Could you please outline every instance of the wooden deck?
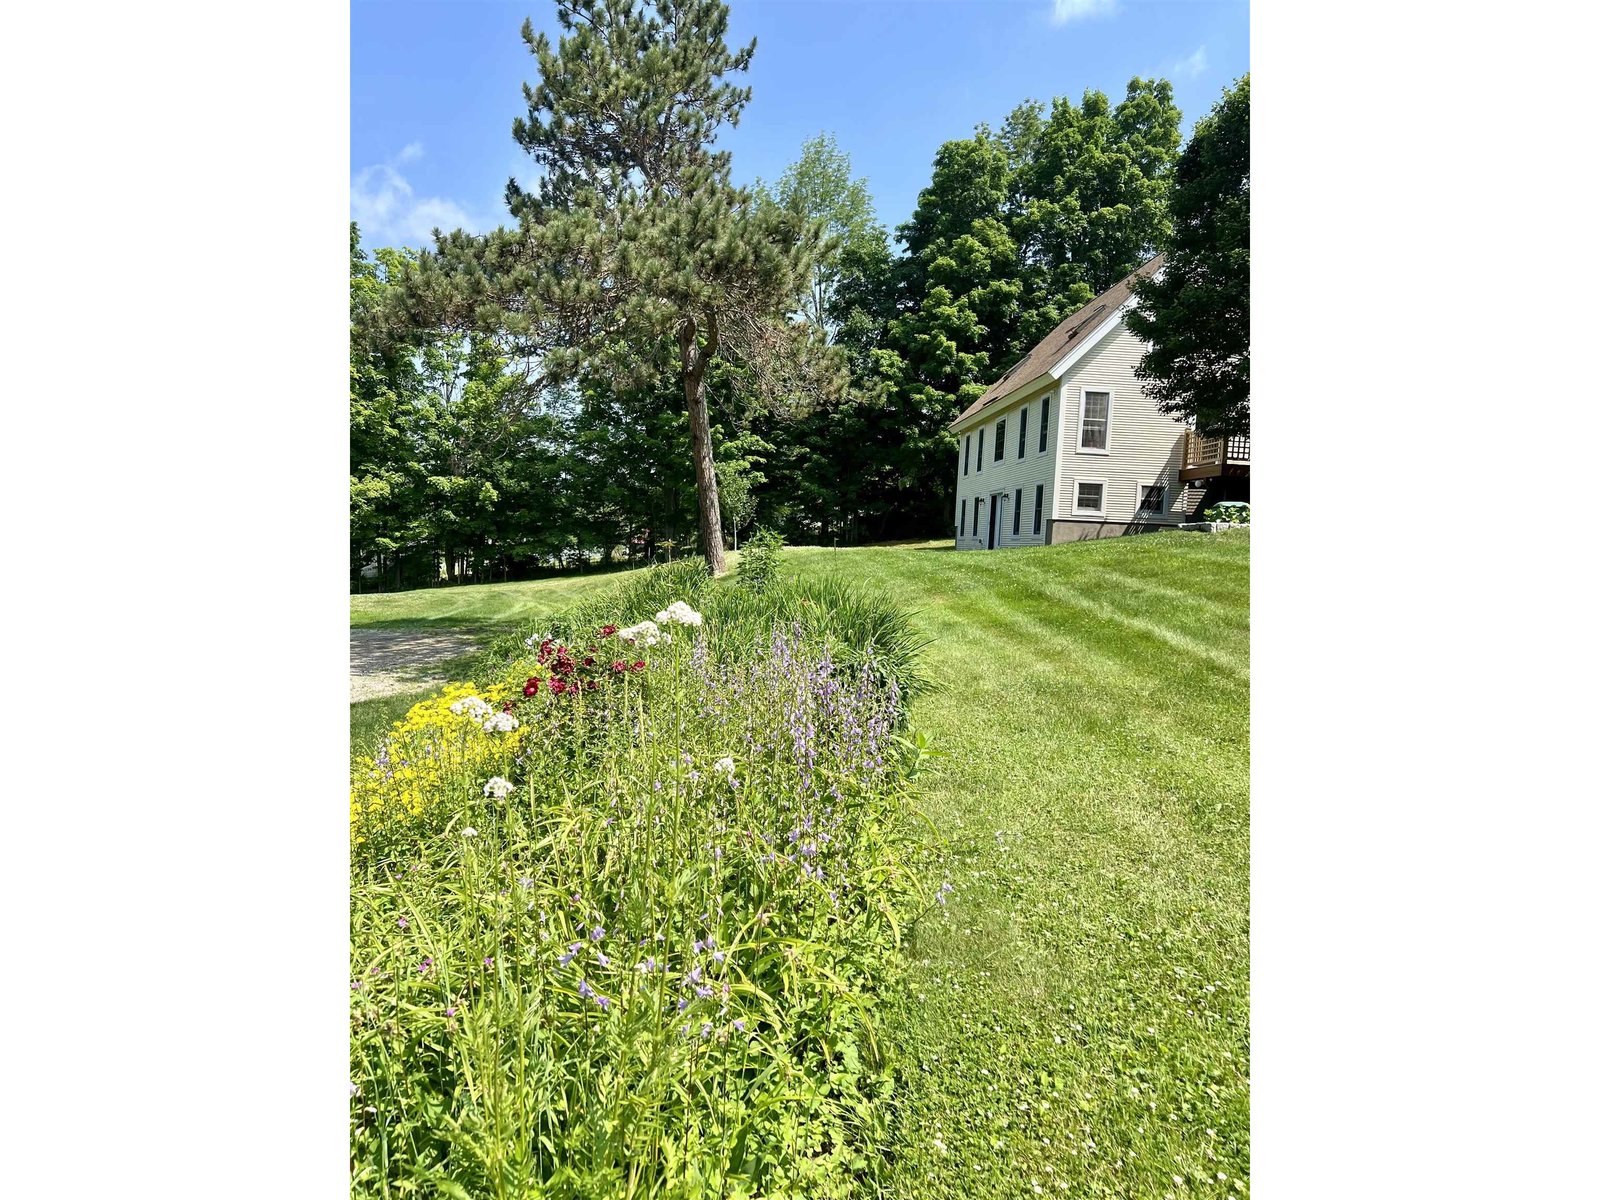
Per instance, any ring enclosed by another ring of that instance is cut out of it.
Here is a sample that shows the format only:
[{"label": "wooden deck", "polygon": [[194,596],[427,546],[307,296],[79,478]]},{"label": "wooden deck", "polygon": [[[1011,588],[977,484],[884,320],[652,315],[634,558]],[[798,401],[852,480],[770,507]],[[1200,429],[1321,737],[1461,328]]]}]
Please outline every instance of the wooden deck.
[{"label": "wooden deck", "polygon": [[1236,435],[1224,437],[1203,437],[1190,430],[1185,432],[1183,463],[1179,478],[1183,482],[1228,476],[1248,476],[1250,472],[1250,439],[1248,435]]}]

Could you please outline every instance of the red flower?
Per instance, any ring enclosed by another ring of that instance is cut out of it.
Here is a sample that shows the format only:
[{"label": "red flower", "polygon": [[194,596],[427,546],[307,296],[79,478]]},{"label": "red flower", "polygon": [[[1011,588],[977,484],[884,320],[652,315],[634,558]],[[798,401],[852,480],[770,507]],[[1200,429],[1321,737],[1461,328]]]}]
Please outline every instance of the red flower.
[{"label": "red flower", "polygon": [[617,625],[608,623],[600,628],[600,637],[604,638],[612,636],[619,630]]},{"label": "red flower", "polygon": [[539,687],[539,680],[533,677],[529,677],[526,682],[523,690],[523,694],[529,697],[534,696],[538,693]]},{"label": "red flower", "polygon": [[644,660],[636,660],[632,665],[631,669],[635,672],[641,671],[645,668],[645,664]]},{"label": "red flower", "polygon": [[550,685],[551,691],[554,695],[562,695],[567,689],[567,684],[562,678],[557,678],[552,680]]},{"label": "red flower", "polygon": [[508,713],[512,712],[513,708],[513,701],[508,700],[503,703],[503,712]]},{"label": "red flower", "polygon": [[587,667],[594,665],[595,659],[591,656],[586,656],[583,660],[583,665]]},{"label": "red flower", "polygon": [[596,690],[600,685],[600,681],[596,679],[588,681],[586,685],[589,691]]},{"label": "red flower", "polygon": [[628,663],[619,660],[613,662],[611,666],[612,671],[618,673],[624,672],[628,670]]}]

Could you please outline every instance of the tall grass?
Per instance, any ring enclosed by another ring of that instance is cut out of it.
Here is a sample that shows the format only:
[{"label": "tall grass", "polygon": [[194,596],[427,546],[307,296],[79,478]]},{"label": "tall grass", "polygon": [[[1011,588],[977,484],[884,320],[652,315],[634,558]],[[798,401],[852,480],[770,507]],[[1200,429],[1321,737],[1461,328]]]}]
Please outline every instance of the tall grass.
[{"label": "tall grass", "polygon": [[[525,1197],[856,1195],[880,1164],[886,1077],[872,1014],[917,887],[892,836],[912,760],[901,733],[917,648],[897,610],[838,585],[776,585],[761,596],[722,587],[682,565],[650,572],[548,624],[572,652],[509,640],[477,707],[462,688],[418,709],[355,774],[352,815],[352,1169],[354,1194]],[[685,597],[703,612],[704,626],[666,626],[673,639],[648,647],[620,647],[601,627],[635,621]]]}]

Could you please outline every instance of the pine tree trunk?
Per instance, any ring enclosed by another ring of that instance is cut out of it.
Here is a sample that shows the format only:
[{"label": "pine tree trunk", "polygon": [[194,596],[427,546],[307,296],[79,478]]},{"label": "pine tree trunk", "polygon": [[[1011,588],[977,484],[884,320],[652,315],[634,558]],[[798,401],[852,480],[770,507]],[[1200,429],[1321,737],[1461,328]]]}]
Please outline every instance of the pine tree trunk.
[{"label": "pine tree trunk", "polygon": [[722,540],[720,509],[705,394],[705,374],[707,361],[715,349],[714,328],[704,349],[699,348],[694,323],[687,321],[679,329],[680,359],[683,370],[684,390],[690,421],[691,447],[696,476],[700,535],[704,555],[713,575],[721,576],[726,569]]}]

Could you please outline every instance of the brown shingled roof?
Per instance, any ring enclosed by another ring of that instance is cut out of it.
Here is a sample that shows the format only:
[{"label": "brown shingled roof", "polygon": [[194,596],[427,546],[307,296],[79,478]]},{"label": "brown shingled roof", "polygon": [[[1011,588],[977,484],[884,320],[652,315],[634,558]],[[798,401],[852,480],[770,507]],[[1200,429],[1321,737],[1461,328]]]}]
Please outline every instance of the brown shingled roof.
[{"label": "brown shingled roof", "polygon": [[1081,342],[1117,312],[1132,294],[1132,285],[1135,278],[1152,275],[1164,263],[1164,256],[1158,254],[1125,278],[1066,318],[951,423],[952,428],[991,404],[1010,395],[1023,386],[1041,378],[1077,344]]}]

